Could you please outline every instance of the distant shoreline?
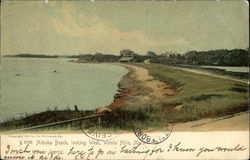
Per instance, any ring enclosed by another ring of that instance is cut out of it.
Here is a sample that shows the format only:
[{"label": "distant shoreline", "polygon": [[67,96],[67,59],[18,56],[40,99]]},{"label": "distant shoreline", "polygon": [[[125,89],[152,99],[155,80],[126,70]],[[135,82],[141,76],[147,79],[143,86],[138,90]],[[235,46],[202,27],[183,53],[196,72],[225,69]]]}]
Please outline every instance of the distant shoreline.
[{"label": "distant shoreline", "polygon": [[60,56],[56,55],[44,55],[40,54],[36,55],[30,54],[20,54],[18,55],[5,55],[2,57],[16,58],[60,58]]},{"label": "distant shoreline", "polygon": [[202,51],[198,51],[194,50],[183,53],[172,52],[167,51],[164,53],[156,53],[152,51],[148,51],[144,54],[139,54],[129,49],[120,50],[120,53],[114,54],[106,54],[98,52],[94,53],[84,53],[76,55],[65,55],[57,53],[57,55],[51,55],[39,54],[26,53],[11,55],[3,55],[9,57],[23,57],[46,58],[57,58],[61,57],[68,58],[73,58],[88,62],[105,62],[114,63],[120,61],[120,60],[128,62],[137,62],[141,63],[147,60],[151,62],[151,63],[155,63],[167,65],[176,65],[211,66],[231,66],[231,67],[235,66],[244,67],[242,66],[248,67],[248,59],[249,49],[244,49],[237,48],[233,49],[221,49]]}]

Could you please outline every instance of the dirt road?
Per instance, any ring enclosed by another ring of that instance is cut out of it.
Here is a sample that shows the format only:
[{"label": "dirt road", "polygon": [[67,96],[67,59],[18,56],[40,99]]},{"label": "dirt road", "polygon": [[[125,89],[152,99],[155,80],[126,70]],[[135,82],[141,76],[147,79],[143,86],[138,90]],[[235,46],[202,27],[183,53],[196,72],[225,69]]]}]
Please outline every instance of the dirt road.
[{"label": "dirt road", "polygon": [[173,131],[177,132],[186,131],[194,132],[213,131],[245,131],[249,130],[249,112],[242,112],[236,114],[222,117],[214,118],[201,119],[201,120],[194,121],[182,123],[177,123],[174,127]]}]

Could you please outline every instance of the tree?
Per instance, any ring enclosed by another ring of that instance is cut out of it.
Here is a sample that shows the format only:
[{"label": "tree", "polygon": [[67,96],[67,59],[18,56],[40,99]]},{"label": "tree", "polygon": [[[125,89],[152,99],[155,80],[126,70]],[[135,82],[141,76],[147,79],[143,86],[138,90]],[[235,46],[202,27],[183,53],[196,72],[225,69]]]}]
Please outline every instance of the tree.
[{"label": "tree", "polygon": [[120,55],[123,56],[130,57],[134,55],[135,54],[134,51],[133,51],[129,49],[124,49],[120,51]]},{"label": "tree", "polygon": [[103,53],[97,52],[96,51],[95,56],[101,56],[102,54]]},{"label": "tree", "polygon": [[152,57],[156,57],[157,56],[155,52],[151,51],[148,51],[147,54],[147,56]]}]

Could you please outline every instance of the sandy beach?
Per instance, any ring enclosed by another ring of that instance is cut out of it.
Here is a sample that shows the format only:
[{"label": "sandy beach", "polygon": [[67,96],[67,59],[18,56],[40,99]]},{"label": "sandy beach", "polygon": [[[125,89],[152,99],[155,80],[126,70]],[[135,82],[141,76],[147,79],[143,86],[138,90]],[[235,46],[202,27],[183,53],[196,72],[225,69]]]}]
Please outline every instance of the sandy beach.
[{"label": "sandy beach", "polygon": [[[170,96],[173,96],[176,92],[171,86],[165,83],[155,79],[150,75],[149,74],[147,69],[133,65],[118,63],[115,64],[121,66],[128,68],[131,71],[126,75],[125,76],[127,77],[138,83],[135,83],[128,88],[128,89],[137,88],[137,90],[133,92],[138,92],[136,98],[137,96],[138,101],[142,102],[143,101],[144,102],[150,99],[151,98],[166,98]],[[138,89],[136,85],[141,85],[141,87],[147,88],[143,91],[144,90],[138,90]],[[135,96],[135,94],[131,93],[131,95]],[[123,80],[122,78],[121,83]]]}]

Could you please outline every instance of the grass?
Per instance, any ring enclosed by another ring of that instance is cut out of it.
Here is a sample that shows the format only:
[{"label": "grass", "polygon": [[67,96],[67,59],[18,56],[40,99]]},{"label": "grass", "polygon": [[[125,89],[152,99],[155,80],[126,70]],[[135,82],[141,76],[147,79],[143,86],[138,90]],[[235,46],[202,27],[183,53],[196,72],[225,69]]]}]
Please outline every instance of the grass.
[{"label": "grass", "polygon": [[[56,122],[73,119],[82,117],[95,114],[95,111],[93,110],[80,111],[70,110],[50,110],[46,111],[29,116],[19,119],[8,121],[0,124],[0,131],[6,131],[16,129],[21,129],[30,127],[35,126]],[[46,130],[49,128],[52,129],[63,129],[71,127],[69,128],[73,129],[81,127],[80,126],[80,122],[78,125],[78,122],[74,122],[69,125],[70,124],[62,125],[61,125],[50,127],[43,128]],[[43,130],[44,129],[39,129],[39,130]]]},{"label": "grass", "polygon": [[[201,119],[228,115],[248,110],[248,85],[244,83],[238,82],[231,80],[217,78],[215,77],[197,74],[175,69],[169,66],[165,66],[156,64],[137,64],[138,66],[143,67],[149,70],[149,74],[155,78],[169,84],[178,91],[175,95],[169,98],[157,99],[152,99],[142,104],[134,104],[120,109],[116,112],[120,115],[116,119],[116,123],[120,123],[124,124],[123,127],[128,127],[131,122],[137,127],[143,128],[156,127],[161,127],[170,122],[183,122]],[[180,106],[180,108],[176,110],[176,106]],[[111,120],[110,126],[114,125]],[[129,116],[123,118],[124,114]]]}]

